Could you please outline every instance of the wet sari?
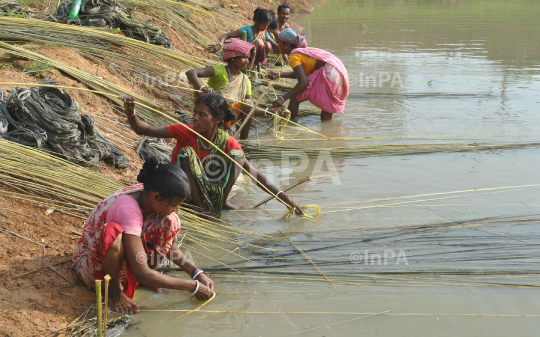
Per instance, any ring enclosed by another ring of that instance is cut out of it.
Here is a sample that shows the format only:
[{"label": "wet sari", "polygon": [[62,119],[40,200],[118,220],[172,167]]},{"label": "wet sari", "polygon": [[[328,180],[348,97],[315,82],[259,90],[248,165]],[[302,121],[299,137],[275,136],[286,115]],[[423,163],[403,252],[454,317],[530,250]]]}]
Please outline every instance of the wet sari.
[{"label": "wet sari", "polygon": [[[181,166],[181,159],[187,158],[193,175],[198,185],[200,191],[200,195],[204,206],[212,215],[219,218],[223,207],[224,189],[229,180],[232,167],[234,163],[215,148],[213,147],[210,153],[201,160],[192,146],[187,146],[180,149],[177,160],[177,164]],[[218,129],[214,145],[223,151],[235,161],[244,158],[244,153],[240,150],[236,149],[232,149],[226,152],[228,142],[230,137],[225,131]]]},{"label": "wet sari", "polygon": [[302,92],[297,95],[297,100],[301,102],[307,100],[324,111],[331,113],[343,113],[349,92],[349,83],[348,74],[343,64],[337,57],[330,53],[321,49],[315,48],[297,48],[292,51],[292,54],[299,54],[308,56],[326,63],[326,65],[315,71],[307,77],[308,81],[308,87]]}]

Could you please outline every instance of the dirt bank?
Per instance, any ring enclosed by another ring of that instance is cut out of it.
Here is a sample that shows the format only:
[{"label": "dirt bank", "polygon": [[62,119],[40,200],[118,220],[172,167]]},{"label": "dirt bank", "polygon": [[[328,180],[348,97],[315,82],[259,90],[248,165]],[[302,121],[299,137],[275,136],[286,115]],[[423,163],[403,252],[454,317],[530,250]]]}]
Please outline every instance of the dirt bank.
[{"label": "dirt bank", "polygon": [[[70,261],[73,246],[79,236],[72,231],[81,232],[84,222],[84,215],[80,218],[61,214],[56,212],[46,215],[47,208],[13,198],[0,197],[0,292],[0,336],[27,336],[35,334],[53,334],[55,329],[65,326],[83,311],[77,307],[84,307],[93,303],[93,296],[77,278]],[[132,164],[127,170],[117,170],[103,163],[93,169],[129,184],[134,182],[142,161],[133,149],[140,138],[127,127],[120,108],[101,96],[77,91],[67,91],[81,105],[83,113],[91,115],[99,131],[110,141],[122,150]],[[68,48],[26,43],[23,47],[100,77],[110,82],[154,100],[171,109],[175,109],[180,106],[154,88],[147,86],[136,86],[128,81],[120,74],[111,72],[102,62],[85,58],[77,52]],[[0,89],[11,89],[14,87],[1,84],[10,82],[25,83],[37,83],[46,73],[35,77],[35,73],[20,74],[37,66],[34,62],[21,59],[2,58],[0,62]],[[250,24],[254,9],[260,6],[277,10],[278,1],[249,1],[211,0],[212,3],[234,10],[242,17],[247,18],[242,22],[232,22],[228,25],[212,31],[215,41],[225,32],[236,29],[241,25]],[[82,83],[56,70],[52,70],[48,74],[63,86],[86,88]],[[313,8],[308,0],[288,1],[295,12],[309,13]],[[177,51],[193,54],[193,48],[186,48],[186,44],[171,33],[173,44]],[[85,292],[81,292],[36,260],[34,256],[53,266],[61,274]],[[199,56],[217,60],[214,55],[207,54],[205,50],[198,50]],[[10,191],[9,187],[0,184],[0,191]]]}]

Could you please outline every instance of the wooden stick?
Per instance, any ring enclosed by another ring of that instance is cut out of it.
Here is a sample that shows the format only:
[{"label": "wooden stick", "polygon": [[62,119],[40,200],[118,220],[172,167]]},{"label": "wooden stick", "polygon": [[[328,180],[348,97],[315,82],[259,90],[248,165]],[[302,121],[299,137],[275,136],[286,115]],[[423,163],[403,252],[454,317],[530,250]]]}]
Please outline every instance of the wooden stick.
[{"label": "wooden stick", "polygon": [[88,297],[89,295],[82,290],[73,283],[66,278],[56,270],[49,265],[44,262],[40,259],[36,257],[33,255],[31,255],[32,257],[40,262],[54,272],[59,276],[78,290],[82,293]]},{"label": "wooden stick", "polygon": [[67,231],[74,234],[82,236],[82,233],[77,231],[72,230],[52,223],[35,217],[19,212],[9,209],[2,207],[0,207],[2,209],[6,211],[11,212],[28,217],[42,222],[50,226],[52,226],[62,230]]},{"label": "wooden stick", "polygon": [[[39,271],[46,269],[48,269],[48,267],[43,267],[39,268],[29,271],[25,273],[13,276],[13,278],[15,278],[23,276]],[[55,266],[66,263],[72,261],[71,259],[67,259],[67,260],[51,265],[51,266]]]},{"label": "wooden stick", "polygon": [[[285,192],[286,192],[299,185],[309,180],[311,180],[311,176],[308,176],[294,183],[282,191]],[[256,208],[264,204],[273,199],[274,199],[274,196],[271,196],[252,207],[255,208]]]},{"label": "wooden stick", "polygon": [[25,237],[19,234],[8,230],[4,228],[0,228],[0,231],[2,231],[8,234],[13,235],[20,238],[24,239],[38,245],[42,246],[43,250],[43,257],[45,257],[45,245],[44,245],[33,240]]},{"label": "wooden stick", "polygon": [[364,316],[341,322],[335,323],[330,324],[316,327],[305,330],[293,332],[282,335],[283,336],[301,333],[317,329],[323,328],[327,328],[330,326],[341,324],[357,320],[387,313],[395,311],[393,310],[389,310],[387,311],[381,312]]},{"label": "wooden stick", "polygon": [[271,87],[273,83],[269,83],[268,85],[257,101],[255,105],[254,105],[236,133],[235,132],[234,138],[238,139],[240,135],[240,133],[243,128],[247,123],[254,113],[256,109]]},{"label": "wooden stick", "polygon": [[333,284],[313,261],[298,247],[280,230],[280,232],[298,252],[300,252],[305,258],[307,260],[314,266],[325,279],[327,281],[332,285],[334,289],[337,289],[334,284]]},{"label": "wooden stick", "polygon": [[103,330],[102,321],[102,311],[101,290],[101,280],[95,280],[96,303],[97,315],[96,313],[97,323],[97,333],[98,337],[102,337],[102,328]]},{"label": "wooden stick", "polygon": [[105,284],[105,292],[104,296],[105,296],[104,302],[105,300],[104,317],[104,325],[103,329],[104,333],[104,337],[108,336],[107,335],[107,314],[108,308],[107,310],[108,302],[108,291],[109,283],[111,278],[108,274],[104,276]]}]

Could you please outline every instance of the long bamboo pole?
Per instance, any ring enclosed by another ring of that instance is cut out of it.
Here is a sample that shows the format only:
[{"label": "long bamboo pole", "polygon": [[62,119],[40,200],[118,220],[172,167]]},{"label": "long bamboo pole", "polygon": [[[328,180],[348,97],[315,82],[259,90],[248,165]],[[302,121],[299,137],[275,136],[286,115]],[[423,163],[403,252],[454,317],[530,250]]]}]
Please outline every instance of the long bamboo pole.
[{"label": "long bamboo pole", "polygon": [[97,315],[96,313],[97,323],[97,333],[98,337],[102,337],[102,328],[103,330],[102,321],[102,311],[101,290],[101,280],[95,280],[96,305]]},{"label": "long bamboo pole", "polygon": [[107,324],[108,304],[108,291],[109,283],[111,278],[108,274],[104,276],[105,283],[104,306],[104,327],[103,325],[104,331],[104,337],[108,336],[107,335]]}]

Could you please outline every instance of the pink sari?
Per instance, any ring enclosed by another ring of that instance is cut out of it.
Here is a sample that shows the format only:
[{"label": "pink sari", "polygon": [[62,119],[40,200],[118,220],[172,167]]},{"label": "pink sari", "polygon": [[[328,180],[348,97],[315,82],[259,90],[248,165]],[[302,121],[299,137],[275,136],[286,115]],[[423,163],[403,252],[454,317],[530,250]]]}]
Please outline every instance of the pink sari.
[{"label": "pink sari", "polygon": [[327,63],[326,66],[314,71],[308,78],[308,87],[301,93],[297,95],[297,100],[300,102],[307,100],[324,111],[331,113],[337,113],[342,114],[345,108],[346,102],[349,92],[349,83],[348,74],[343,64],[337,57],[330,53],[321,49],[315,48],[297,48],[292,51],[292,54],[299,54],[308,56]]},{"label": "pink sari", "polygon": [[[102,201],[94,208],[86,222],[82,236],[75,245],[73,259],[78,276],[84,281],[88,288],[93,288],[96,279],[101,279],[105,276],[101,261],[105,256],[107,250],[124,230],[118,223],[106,223],[107,212],[114,202],[122,195],[127,195],[143,191],[143,184],[136,184],[125,188],[116,192]],[[164,257],[174,243],[177,234],[181,227],[180,219],[175,213],[163,218],[152,212],[144,219],[141,238],[148,260],[154,250]],[[126,258],[121,270],[121,281],[124,287],[123,291],[129,298],[133,297],[137,283]]]}]

